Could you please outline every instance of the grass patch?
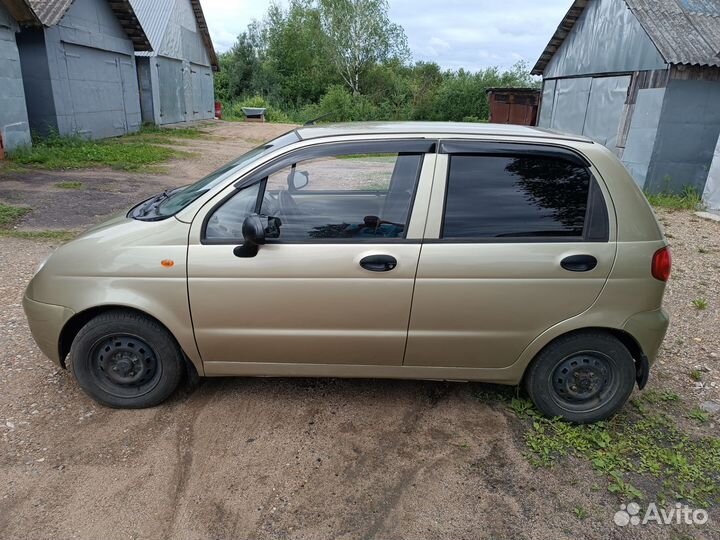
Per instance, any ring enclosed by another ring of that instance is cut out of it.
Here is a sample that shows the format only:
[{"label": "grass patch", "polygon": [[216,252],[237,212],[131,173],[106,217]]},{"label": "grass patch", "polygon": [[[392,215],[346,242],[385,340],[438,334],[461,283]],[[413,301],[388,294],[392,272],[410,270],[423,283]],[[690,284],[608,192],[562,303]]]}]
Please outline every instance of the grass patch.
[{"label": "grass patch", "polygon": [[[678,399],[674,393],[648,392],[630,401],[636,410],[629,408],[609,421],[587,426],[572,425],[556,419],[548,419],[542,416],[528,400],[514,398],[508,406],[514,413],[528,422],[528,429],[524,437],[528,449],[526,456],[535,467],[551,467],[569,456],[589,461],[595,471],[606,478],[608,491],[618,494],[625,500],[657,500],[663,504],[671,500],[685,501],[689,504],[707,507],[720,502],[720,439],[715,437],[692,438],[680,430],[667,412],[679,415],[680,411],[668,411],[666,407],[674,407]],[[702,417],[697,410],[690,416],[702,424]]]},{"label": "grass patch", "polygon": [[71,181],[67,182],[60,182],[55,184],[56,187],[63,189],[69,189],[74,190],[81,189],[83,184],[81,183],[83,182],[75,181]]},{"label": "grass patch", "polygon": [[73,239],[78,233],[74,231],[56,230],[34,231],[24,231],[0,229],[0,237],[4,237],[17,238],[31,240],[52,240],[60,242],[67,242]]},{"label": "grass patch", "polygon": [[31,210],[29,207],[23,207],[13,206],[0,203],[0,227],[8,228],[12,226]]},{"label": "grass patch", "polygon": [[[54,135],[44,138],[34,140],[32,148],[21,148],[13,152],[9,157],[10,163],[15,166],[49,169],[71,169],[108,167],[119,170],[156,172],[157,165],[175,157],[190,157],[192,153],[182,152],[161,145],[172,144],[175,139],[194,139],[205,135],[195,127],[171,129],[153,126],[144,128],[137,133],[115,138],[95,141],[76,136],[69,137]],[[66,187],[71,190],[78,187]]]},{"label": "grass patch", "polygon": [[701,310],[706,310],[708,306],[708,301],[704,298],[697,298],[692,301],[692,305],[698,310],[703,311]]},{"label": "grass patch", "polygon": [[664,192],[656,194],[646,193],[646,196],[651,205],[655,207],[676,210],[697,210],[702,205],[702,198],[699,192],[694,187],[685,187],[680,194],[676,194],[668,192]]},{"label": "grass patch", "polygon": [[138,132],[126,135],[117,140],[136,142],[141,142],[149,144],[163,144],[168,145],[177,144],[179,140],[190,140],[202,138],[208,136],[208,134],[195,127],[173,128],[164,128],[152,125],[146,125]]}]

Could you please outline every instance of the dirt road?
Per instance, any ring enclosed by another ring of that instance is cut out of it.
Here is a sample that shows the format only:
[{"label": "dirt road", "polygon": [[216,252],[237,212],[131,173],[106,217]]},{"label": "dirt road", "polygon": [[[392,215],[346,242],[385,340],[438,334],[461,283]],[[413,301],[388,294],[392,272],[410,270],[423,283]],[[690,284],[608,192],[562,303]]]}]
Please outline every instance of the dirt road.
[{"label": "dirt road", "polygon": [[[718,529],[647,526],[621,529],[612,522],[622,500],[605,489],[606,480],[594,473],[588,463],[571,457],[551,469],[534,469],[525,458],[524,424],[499,401],[485,399],[488,386],[424,382],[263,379],[206,380],[194,392],[182,391],[167,403],[152,410],[120,411],[99,407],[81,393],[69,374],[48,362],[32,342],[20,304],[23,291],[38,263],[52,250],[52,244],[0,237],[0,538],[79,538],[450,539],[713,538]],[[691,277],[698,249],[683,238],[680,265],[687,269],[670,296],[679,330],[704,339],[683,349],[673,340],[663,353],[660,377],[654,377],[651,388],[673,387],[694,401],[718,396],[709,383],[719,371],[706,354],[717,353],[717,278]],[[681,370],[700,361],[709,365],[707,393],[701,397]],[[700,279],[715,310],[696,317],[685,304]],[[666,217],[678,238],[700,227],[710,227],[708,243],[717,244],[715,224],[686,224],[682,214]],[[231,156],[215,154],[210,163],[172,177],[179,184]],[[150,192],[170,181],[170,176],[152,179],[152,185],[126,174]],[[231,136],[225,154],[243,147]],[[579,518],[577,508],[582,507],[589,515]],[[716,253],[709,264],[720,262]]]}]

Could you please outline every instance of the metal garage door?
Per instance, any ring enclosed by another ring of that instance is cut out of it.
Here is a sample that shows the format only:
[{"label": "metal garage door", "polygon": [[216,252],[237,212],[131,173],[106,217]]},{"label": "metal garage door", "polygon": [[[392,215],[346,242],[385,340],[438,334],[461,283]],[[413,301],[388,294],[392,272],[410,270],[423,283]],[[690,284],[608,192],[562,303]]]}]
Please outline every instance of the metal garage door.
[{"label": "metal garage door", "polygon": [[539,125],[564,132],[585,135],[615,151],[620,122],[624,109],[631,77],[627,76],[586,78],[571,78],[545,82],[545,86]]},{"label": "metal garage door", "polygon": [[212,73],[210,67],[191,63],[190,65],[192,96],[191,118],[195,120],[214,118],[214,100],[212,80]]},{"label": "metal garage door", "polygon": [[72,107],[67,113],[71,117],[63,124],[73,126],[75,132],[93,138],[101,138],[121,135],[138,129],[140,125],[140,110],[137,78],[132,57],[119,53],[67,43],[63,43],[68,73],[69,97]]},{"label": "metal garage door", "polygon": [[183,65],[182,61],[165,57],[157,57],[157,62],[160,102],[160,124],[168,124],[186,121],[185,92]]}]

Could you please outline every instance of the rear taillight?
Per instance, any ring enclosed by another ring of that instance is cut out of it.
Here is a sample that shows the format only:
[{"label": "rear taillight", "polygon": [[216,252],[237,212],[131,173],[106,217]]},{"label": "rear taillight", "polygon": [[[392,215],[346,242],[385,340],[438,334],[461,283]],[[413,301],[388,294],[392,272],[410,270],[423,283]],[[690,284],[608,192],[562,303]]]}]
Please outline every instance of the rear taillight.
[{"label": "rear taillight", "polygon": [[672,261],[670,249],[667,246],[656,251],[653,257],[651,270],[653,277],[661,281],[665,282],[669,279],[671,271]]}]

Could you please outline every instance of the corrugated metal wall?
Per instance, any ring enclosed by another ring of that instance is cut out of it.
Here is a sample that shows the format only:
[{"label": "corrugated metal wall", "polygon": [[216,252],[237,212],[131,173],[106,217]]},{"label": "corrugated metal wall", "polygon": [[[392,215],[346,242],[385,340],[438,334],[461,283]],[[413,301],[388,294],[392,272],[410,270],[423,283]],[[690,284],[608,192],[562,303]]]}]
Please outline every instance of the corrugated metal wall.
[{"label": "corrugated metal wall", "polygon": [[592,0],[588,5],[570,33],[546,67],[543,77],[550,78],[595,74],[663,69],[666,64],[654,45],[623,0]]},{"label": "corrugated metal wall", "polygon": [[[209,55],[197,27],[197,23],[189,0],[163,0],[164,11],[158,11],[156,5],[150,0],[132,0],[142,21],[148,20],[150,31],[148,35],[154,48],[150,61],[150,74],[141,69],[139,74],[141,87],[148,85],[152,87],[153,105],[152,112],[145,108],[142,115],[146,118],[152,114],[155,123],[159,125],[214,118],[214,101],[213,78]],[[148,53],[139,53],[142,57]]]},{"label": "corrugated metal wall", "polygon": [[543,101],[539,125],[545,127],[569,133],[585,135],[615,151],[616,147],[620,122],[625,106],[627,94],[631,79],[629,75],[612,77],[591,77],[560,79],[546,82],[543,94]]},{"label": "corrugated metal wall", "polygon": [[654,192],[668,190],[678,192],[688,185],[703,193],[720,132],[720,81],[696,80],[671,80],[667,88],[657,133],[657,137],[647,176],[645,188]]},{"label": "corrugated metal wall", "polygon": [[31,144],[30,131],[19,55],[15,35],[18,29],[17,25],[8,12],[0,4],[0,134],[5,148],[10,151],[20,146]]},{"label": "corrugated metal wall", "polygon": [[64,135],[78,134],[91,138],[103,138],[137,131],[141,125],[141,117],[138,84],[133,45],[106,0],[75,0],[58,25],[38,31],[24,30],[19,41],[28,104],[32,129],[44,134],[53,129]]}]

